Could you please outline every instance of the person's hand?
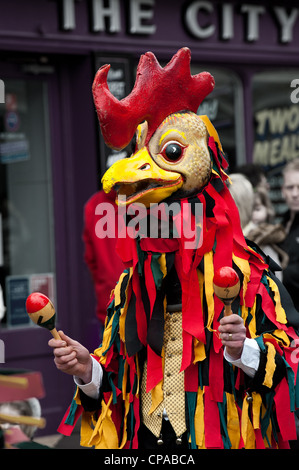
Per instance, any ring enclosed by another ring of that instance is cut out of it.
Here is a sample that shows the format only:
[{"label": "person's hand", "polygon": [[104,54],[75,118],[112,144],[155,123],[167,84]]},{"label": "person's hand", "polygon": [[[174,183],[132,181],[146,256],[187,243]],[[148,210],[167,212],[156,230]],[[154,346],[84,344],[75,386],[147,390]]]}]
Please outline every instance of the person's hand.
[{"label": "person's hand", "polygon": [[48,345],[53,348],[54,355],[54,359],[57,369],[68,374],[79,377],[84,383],[88,383],[91,381],[92,373],[92,359],[87,349],[83,345],[67,336],[61,331],[58,332],[62,340],[57,340],[53,338],[48,342]]},{"label": "person's hand", "polygon": [[226,348],[227,353],[231,358],[235,360],[240,358],[243,350],[244,343],[246,336],[246,329],[243,320],[240,316],[235,314],[230,314],[232,315],[224,316],[220,321],[220,325],[218,329],[223,344]]}]

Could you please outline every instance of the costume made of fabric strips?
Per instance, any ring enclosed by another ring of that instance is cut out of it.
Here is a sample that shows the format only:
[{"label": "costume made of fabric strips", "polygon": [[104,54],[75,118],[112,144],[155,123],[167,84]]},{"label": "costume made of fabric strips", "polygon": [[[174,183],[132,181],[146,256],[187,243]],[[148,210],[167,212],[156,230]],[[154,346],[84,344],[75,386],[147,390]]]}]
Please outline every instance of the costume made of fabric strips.
[{"label": "costume made of fabric strips", "polygon": [[[295,388],[298,364],[291,343],[297,336],[298,315],[283,287],[272,273],[258,249],[246,242],[241,231],[237,209],[224,182],[227,178],[225,172],[226,162],[214,139],[209,138],[209,147],[213,168],[209,183],[196,196],[180,200],[181,206],[191,207],[190,216],[195,228],[195,206],[201,203],[203,210],[196,248],[186,248],[184,235],[167,239],[137,238],[120,239],[119,251],[127,268],[121,276],[109,305],[102,345],[92,354],[104,368],[104,380],[99,400],[92,400],[77,391],[60,427],[60,432],[70,433],[78,417],[82,413],[81,445],[99,448],[138,448],[138,431],[141,420],[141,385],[143,369],[147,371],[146,390],[151,396],[151,414],[163,401],[164,370],[167,359],[164,354],[163,337],[168,305],[179,301],[173,297],[179,295],[182,306],[182,353],[180,374],[184,374],[185,409],[188,437],[191,449],[218,448],[288,448],[288,440],[296,439],[294,413],[299,397]],[[220,266],[231,266],[238,272],[242,287],[231,308],[244,319],[248,338],[255,338],[260,349],[260,365],[254,377],[250,378],[239,368],[224,360],[222,343],[218,333],[219,320],[223,314],[223,304],[213,293],[213,274]],[[174,228],[183,220],[184,210],[172,218]],[[175,279],[179,286],[175,287]]]}]

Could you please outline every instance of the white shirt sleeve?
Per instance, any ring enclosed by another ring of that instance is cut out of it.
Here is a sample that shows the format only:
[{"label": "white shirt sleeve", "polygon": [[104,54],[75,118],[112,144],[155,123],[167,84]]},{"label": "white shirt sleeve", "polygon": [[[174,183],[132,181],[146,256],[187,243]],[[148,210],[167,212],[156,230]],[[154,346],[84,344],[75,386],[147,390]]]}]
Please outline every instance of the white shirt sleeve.
[{"label": "white shirt sleeve", "polygon": [[88,396],[91,398],[96,399],[99,397],[99,393],[102,382],[103,375],[103,371],[101,366],[91,355],[92,359],[92,378],[90,383],[86,384],[83,383],[79,377],[74,376],[74,380],[76,385]]},{"label": "white shirt sleeve", "polygon": [[227,361],[236,366],[242,369],[248,376],[253,377],[258,369],[259,365],[260,357],[260,349],[256,341],[252,338],[246,338],[245,340],[241,358],[234,360],[227,353],[225,348],[224,352],[224,356]]}]

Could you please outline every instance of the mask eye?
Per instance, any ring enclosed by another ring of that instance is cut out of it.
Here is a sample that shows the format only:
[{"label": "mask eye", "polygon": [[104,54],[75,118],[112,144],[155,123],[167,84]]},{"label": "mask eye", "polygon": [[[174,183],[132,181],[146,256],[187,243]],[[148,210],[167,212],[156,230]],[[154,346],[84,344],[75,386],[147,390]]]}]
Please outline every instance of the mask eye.
[{"label": "mask eye", "polygon": [[160,154],[167,160],[173,162],[177,162],[182,156],[184,152],[184,147],[179,143],[175,141],[170,141],[172,142],[167,142],[162,148]]}]

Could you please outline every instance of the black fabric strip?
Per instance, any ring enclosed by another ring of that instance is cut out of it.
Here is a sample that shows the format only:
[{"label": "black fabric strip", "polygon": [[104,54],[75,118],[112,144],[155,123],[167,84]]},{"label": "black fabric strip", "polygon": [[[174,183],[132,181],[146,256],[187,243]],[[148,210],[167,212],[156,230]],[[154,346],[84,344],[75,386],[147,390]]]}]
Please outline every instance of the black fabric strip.
[{"label": "black fabric strip", "polygon": [[134,293],[132,290],[131,297],[129,304],[126,317],[125,328],[125,338],[127,351],[129,356],[132,356],[142,349],[142,344],[139,339],[138,335],[136,319],[136,298]]},{"label": "black fabric strip", "polygon": [[297,330],[299,330],[299,313],[296,309],[293,302],[291,297],[288,292],[286,288],[276,276],[271,272],[269,272],[269,277],[277,284],[280,294],[281,300],[281,304],[285,311],[287,319],[290,325],[291,325]]},{"label": "black fabric strip", "polygon": [[152,316],[149,325],[147,335],[147,341],[149,345],[157,355],[161,356],[163,343],[164,333],[164,308],[163,304],[164,298],[164,289],[157,291],[155,303],[153,309]]}]

